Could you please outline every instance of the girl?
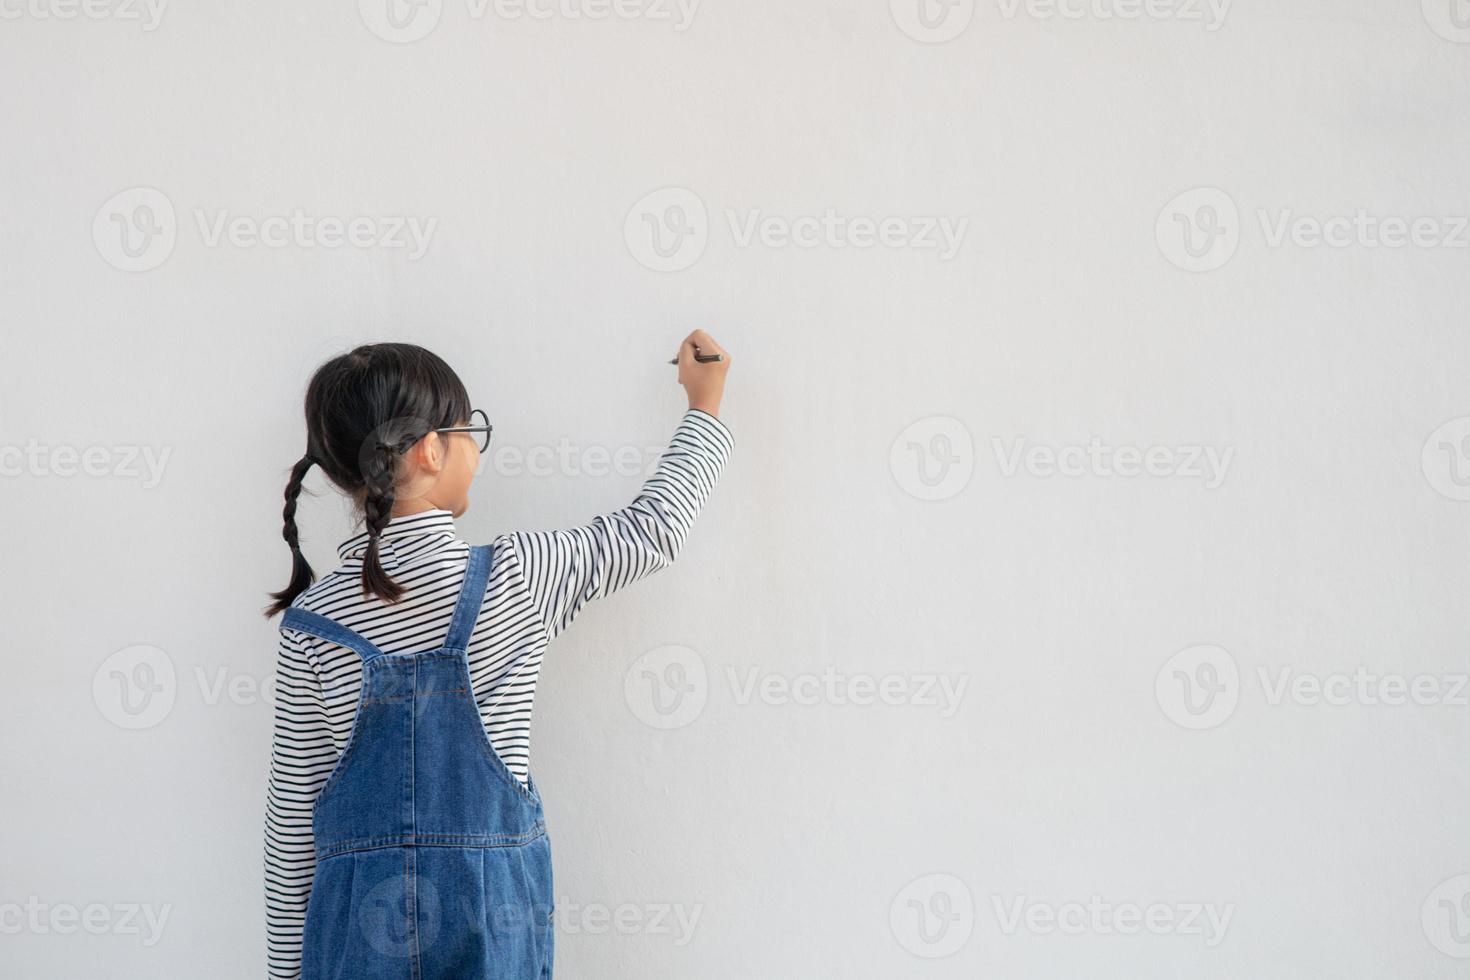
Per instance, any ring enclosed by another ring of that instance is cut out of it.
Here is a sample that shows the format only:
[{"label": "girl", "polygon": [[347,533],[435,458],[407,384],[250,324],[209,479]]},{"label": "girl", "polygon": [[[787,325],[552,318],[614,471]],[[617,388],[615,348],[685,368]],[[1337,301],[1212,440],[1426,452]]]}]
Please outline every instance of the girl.
[{"label": "girl", "polygon": [[[539,793],[529,770],[529,721],[543,651],[586,604],[673,562],[730,455],[733,440],[718,415],[730,358],[704,331],[694,331],[680,346],[678,376],[690,404],[653,474],[630,505],[567,531],[504,533],[487,545],[469,546],[455,531],[491,427],[447,364],[428,350],[408,344],[364,345],[321,366],[310,381],[306,397],[307,448],[285,487],[284,537],[292,551],[293,576],[266,613],[284,612],[279,642],[275,724],[265,829],[265,874],[270,976],[277,978],[532,980],[553,975],[551,855]],[[338,547],[341,566],[317,582],[300,549],[294,515],[303,478],[315,464],[356,503],[364,530]],[[724,354],[722,361],[696,362],[699,352]]]}]

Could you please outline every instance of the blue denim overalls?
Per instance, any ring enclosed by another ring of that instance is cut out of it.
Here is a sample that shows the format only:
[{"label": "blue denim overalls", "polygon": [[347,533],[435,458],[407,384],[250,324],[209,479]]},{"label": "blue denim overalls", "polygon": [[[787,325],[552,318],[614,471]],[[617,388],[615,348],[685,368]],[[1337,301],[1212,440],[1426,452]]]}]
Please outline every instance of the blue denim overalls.
[{"label": "blue denim overalls", "polygon": [[303,930],[302,980],[536,980],[553,976],[553,908],[550,845],[534,780],[524,787],[501,761],[486,735],[471,687],[466,649],[486,590],[491,560],[489,546],[471,547],[464,580],[444,646],[425,652],[385,654],[359,634],[321,615],[292,606],[280,624],[356,650],[363,660],[361,697],[346,748],[319,795],[312,815],[317,864]]}]

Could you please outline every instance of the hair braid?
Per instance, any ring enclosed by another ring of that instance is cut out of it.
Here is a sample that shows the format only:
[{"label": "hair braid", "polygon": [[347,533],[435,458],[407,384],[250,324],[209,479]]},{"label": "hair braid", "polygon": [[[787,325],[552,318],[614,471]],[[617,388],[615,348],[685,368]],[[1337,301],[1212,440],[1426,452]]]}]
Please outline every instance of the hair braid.
[{"label": "hair braid", "polygon": [[381,565],[379,549],[379,539],[383,529],[391,519],[396,493],[396,482],[399,457],[402,450],[397,444],[379,442],[366,455],[364,470],[365,494],[363,507],[366,527],[369,535],[369,544],[363,560],[362,583],[364,596],[375,594],[388,603],[396,602],[403,594],[403,588],[390,577]]},{"label": "hair braid", "polygon": [[272,603],[266,610],[269,617],[289,607],[294,599],[308,588],[315,581],[315,575],[300,548],[299,533],[295,519],[298,498],[302,489],[305,475],[316,462],[308,452],[293,467],[284,492],[283,527],[282,535],[292,552],[292,575],[288,586],[279,592],[271,593]]}]

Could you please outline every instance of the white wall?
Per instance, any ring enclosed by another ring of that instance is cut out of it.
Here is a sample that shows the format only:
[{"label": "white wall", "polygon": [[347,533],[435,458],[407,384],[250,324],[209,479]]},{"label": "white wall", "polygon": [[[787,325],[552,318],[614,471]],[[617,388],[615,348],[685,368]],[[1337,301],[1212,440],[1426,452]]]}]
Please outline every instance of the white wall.
[{"label": "white wall", "polygon": [[[691,20],[531,18],[446,0],[426,37],[397,44],[377,3],[168,3],[154,29],[101,0],[93,18],[57,19],[68,0],[2,0],[0,445],[5,469],[1,940],[8,977],[263,976],[260,857],[275,629],[257,610],[289,569],[278,520],[285,471],[304,446],[299,401],[312,368],[357,341],[396,338],[425,344],[456,365],[505,446],[660,446],[684,405],[666,360],[685,331],[703,325],[737,355],[725,412],[738,445],[680,564],[592,610],[551,650],[536,715],[533,764],[548,801],[563,916],[558,975],[573,978],[1453,977],[1470,951],[1465,602],[1470,393],[1465,389],[1470,42],[1447,0],[1245,0],[1212,13],[1202,0],[1090,0],[1064,9],[960,0],[926,30],[909,2],[704,0]],[[481,542],[506,529],[571,524],[630,500],[637,477],[499,472],[487,464],[461,528]],[[307,219],[435,222],[426,249],[213,242],[220,215],[256,223],[299,210]],[[672,644],[706,667],[702,711],[671,731],[644,724],[640,658]],[[891,219],[903,245],[786,247],[742,236],[752,215],[789,222],[831,209],[845,220]],[[350,524],[328,493],[302,507],[309,555],[325,569]],[[744,691],[750,674],[765,684],[819,678],[815,704]],[[666,261],[653,250],[644,214],[695,228]],[[1312,244],[1308,224],[1362,213],[1337,246]],[[1155,448],[1152,475],[1118,475],[1119,447]],[[932,217],[960,234],[954,255],[921,246]],[[160,233],[122,251],[119,220],[147,221]],[[907,703],[852,705],[869,679]],[[1417,243],[1374,246],[1418,217]],[[1309,704],[1314,678],[1347,703]],[[1425,704],[1383,704],[1411,681]],[[630,935],[597,918],[626,904]],[[1130,920],[1126,902],[1147,910],[1160,936]],[[131,452],[168,453],[152,477]],[[1048,476],[1047,452],[1081,469]]]}]

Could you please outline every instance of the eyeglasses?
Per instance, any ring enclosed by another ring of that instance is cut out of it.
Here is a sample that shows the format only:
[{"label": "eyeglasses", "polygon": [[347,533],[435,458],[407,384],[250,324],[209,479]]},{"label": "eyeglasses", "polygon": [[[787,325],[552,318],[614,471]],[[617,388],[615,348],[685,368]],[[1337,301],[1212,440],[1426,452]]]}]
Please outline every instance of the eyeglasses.
[{"label": "eyeglasses", "polygon": [[493,426],[488,423],[488,417],[484,411],[475,408],[470,415],[470,425],[439,428],[432,431],[444,433],[462,432],[467,433],[482,433],[481,438],[477,440],[481,453],[487,451],[490,443]]}]

